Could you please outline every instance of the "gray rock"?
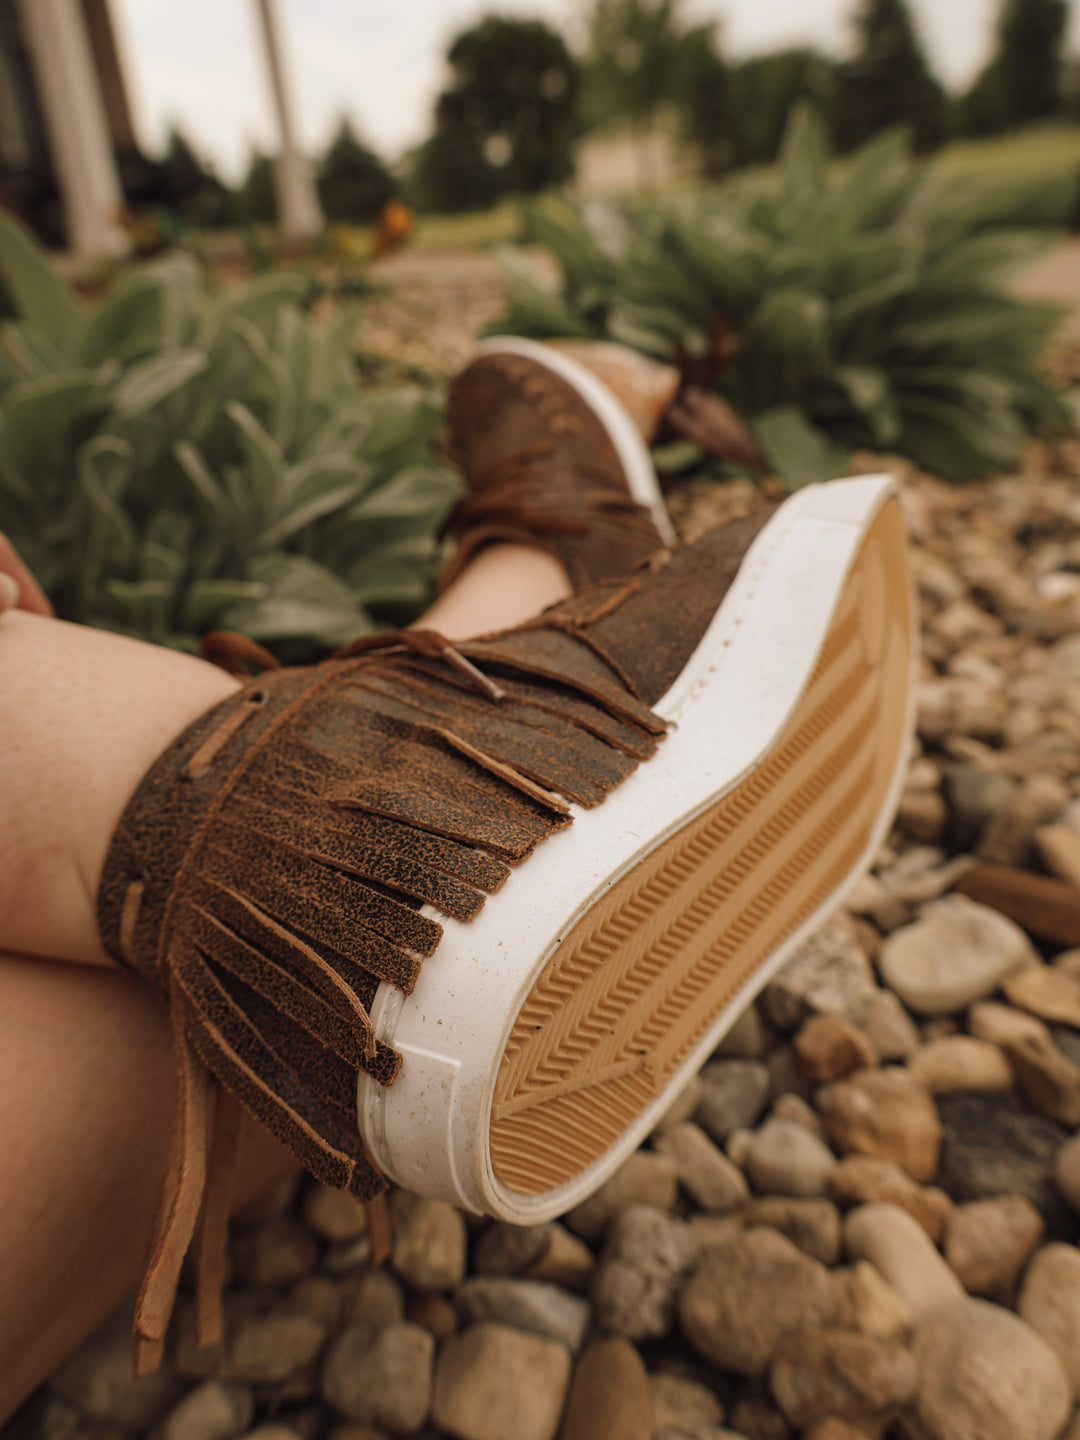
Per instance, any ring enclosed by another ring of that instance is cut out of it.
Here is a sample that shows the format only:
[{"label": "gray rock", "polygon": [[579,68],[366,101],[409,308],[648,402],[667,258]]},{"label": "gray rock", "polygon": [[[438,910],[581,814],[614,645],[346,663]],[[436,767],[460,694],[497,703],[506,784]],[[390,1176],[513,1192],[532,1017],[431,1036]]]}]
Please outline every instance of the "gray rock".
[{"label": "gray rock", "polygon": [[1063,1128],[1047,1118],[1018,1110],[1004,1102],[988,1096],[965,1095],[940,1098],[938,1109],[944,1136],[937,1182],[956,1202],[1004,1194],[1024,1195],[1043,1214],[1051,1237],[1069,1232],[1072,1222],[1067,1208],[1053,1181],[1054,1162],[1067,1137]]},{"label": "gray rock", "polygon": [[828,1177],[836,1163],[836,1158],[828,1146],[798,1121],[778,1117],[769,1119],[754,1136],[745,1161],[745,1167],[750,1180],[758,1191],[768,1194],[807,1196],[821,1195],[825,1190]]},{"label": "gray rock", "polygon": [[701,1091],[694,1117],[698,1124],[718,1143],[723,1143],[733,1129],[754,1126],[768,1102],[770,1087],[768,1068],[758,1061],[742,1059],[712,1061],[701,1072]]},{"label": "gray rock", "polygon": [[52,1389],[94,1418],[115,1423],[128,1429],[142,1431],[151,1429],[172,1405],[183,1387],[181,1381],[166,1367],[137,1381],[132,1376],[132,1308],[125,1305],[53,1373],[51,1380]]},{"label": "gray rock", "polygon": [[653,1141],[655,1151],[668,1157],[674,1164],[679,1181],[702,1210],[722,1214],[735,1210],[749,1198],[749,1189],[741,1170],[720,1150],[698,1125],[684,1121],[672,1127]]},{"label": "gray rock", "polygon": [[1080,1400],[1080,1251],[1074,1245],[1058,1243],[1045,1246],[1036,1253],[1026,1272],[1018,1306],[1021,1317],[1037,1332],[1056,1354],[1070,1382],[1074,1400]]},{"label": "gray rock", "polygon": [[265,1313],[256,1313],[243,1318],[228,1336],[226,1361],[220,1372],[222,1378],[249,1383],[265,1383],[285,1380],[311,1362],[319,1352],[326,1338],[327,1327],[311,1316],[290,1308],[276,1308]]},{"label": "gray rock", "polygon": [[390,1196],[390,1215],[393,1238],[391,1265],[407,1284],[419,1289],[449,1290],[464,1278],[466,1262],[466,1230],[461,1212],[445,1201],[428,1199],[397,1189]]},{"label": "gray rock", "polygon": [[652,1207],[634,1206],[622,1211],[613,1222],[590,1291],[597,1326],[635,1340],[661,1338],[671,1329],[679,1289],[696,1256],[698,1246],[687,1223]]},{"label": "gray rock", "polygon": [[539,1261],[546,1254],[551,1242],[553,1227],[551,1223],[528,1226],[520,1226],[497,1220],[485,1229],[476,1244],[473,1257],[473,1270],[478,1274],[512,1275],[520,1274]]},{"label": "gray rock", "polygon": [[1057,1357],[1033,1329],[1011,1312],[983,1300],[966,1298],[938,1308],[917,1330],[914,1352],[921,1378],[914,1414],[925,1440],[1055,1440],[1067,1420],[1071,1406],[1070,1388]]},{"label": "gray rock", "polygon": [[382,1426],[395,1434],[410,1434],[419,1429],[428,1416],[431,1406],[435,1339],[428,1330],[421,1326],[402,1321],[377,1331],[361,1325],[352,1325],[339,1334],[329,1348],[323,1367],[322,1396],[337,1411],[353,1420]]},{"label": "gray rock", "polygon": [[877,988],[849,1009],[846,1018],[863,1032],[873,1045],[882,1062],[905,1060],[915,1051],[920,1041],[918,1029],[898,997],[888,990]]},{"label": "gray rock", "polygon": [[304,1195],[302,1207],[303,1219],[308,1228],[321,1239],[333,1243],[353,1242],[367,1232],[367,1217],[364,1205],[344,1191],[312,1181]]},{"label": "gray rock", "polygon": [[1015,788],[1014,782],[1002,774],[958,763],[944,767],[942,787],[949,813],[946,838],[949,849],[956,853],[974,853],[984,826],[991,817],[1009,805]]},{"label": "gray rock", "polygon": [[455,1299],[461,1319],[466,1325],[486,1320],[492,1320],[559,1341],[576,1354],[580,1350],[589,1323],[590,1311],[586,1301],[551,1284],[502,1276],[477,1276],[466,1281],[456,1290]]},{"label": "gray rock", "polygon": [[750,1004],[737,1018],[714,1053],[714,1058],[760,1059],[767,1054],[775,1038],[765,1023],[756,1005]]},{"label": "gray rock", "polygon": [[685,1334],[695,1349],[714,1364],[751,1378],[762,1377],[783,1335],[802,1327],[829,1325],[835,1302],[830,1272],[772,1229],[754,1228],[734,1238],[727,1245],[706,1252],[679,1299],[679,1317]]},{"label": "gray rock", "polygon": [[879,1434],[915,1397],[919,1378],[912,1354],[902,1345],[840,1330],[808,1327],[788,1334],[780,1342],[770,1368],[770,1387],[774,1398],[789,1421],[801,1430],[830,1417],[841,1418],[872,1434]]},{"label": "gray rock", "polygon": [[153,1440],[227,1440],[242,1433],[250,1425],[254,1411],[254,1402],[250,1389],[239,1385],[210,1380],[194,1388],[173,1409],[153,1433]]},{"label": "gray rock", "polygon": [[436,1371],[432,1417],[436,1426],[460,1440],[554,1440],[567,1394],[571,1368],[570,1353],[559,1343],[486,1321],[450,1338],[440,1350]]},{"label": "gray rock", "polygon": [[760,1003],[770,1024],[786,1033],[794,1030],[812,1014],[835,1014],[850,1018],[849,1012],[864,1002],[875,987],[870,961],[843,920],[834,919],[803,944],[764,991]]},{"label": "gray rock", "polygon": [[341,1319],[347,1323],[357,1323],[379,1328],[402,1321],[405,1311],[405,1296],[400,1284],[385,1268],[377,1267],[351,1277],[341,1285]]},{"label": "gray rock", "polygon": [[312,1273],[318,1260],[319,1248],[315,1239],[292,1216],[281,1216],[237,1234],[232,1246],[238,1277],[243,1285],[258,1288],[280,1288],[294,1283]]}]

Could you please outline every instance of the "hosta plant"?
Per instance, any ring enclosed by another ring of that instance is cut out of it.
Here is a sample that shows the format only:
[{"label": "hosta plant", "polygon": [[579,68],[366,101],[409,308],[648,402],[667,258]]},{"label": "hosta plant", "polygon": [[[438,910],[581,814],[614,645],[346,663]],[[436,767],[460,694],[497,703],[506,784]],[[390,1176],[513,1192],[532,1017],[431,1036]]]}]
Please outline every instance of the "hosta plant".
[{"label": "hosta plant", "polygon": [[360,390],[353,359],[358,307],[346,302],[320,324],[309,314],[310,281],[300,273],[271,273],[237,289],[213,296],[189,257],[168,257],[131,269],[93,307],[81,304],[22,230],[0,215],[0,272],[17,314],[0,325],[0,527],[22,551],[64,617],[191,649],[209,628],[235,628],[293,658],[307,657],[376,628],[377,620],[412,617],[428,596],[437,556],[434,532],[458,488],[435,451],[442,396],[420,388]]},{"label": "hosta plant", "polygon": [[747,421],[767,464],[791,486],[843,474],[852,449],[899,452],[945,477],[966,480],[1013,465],[1026,438],[1065,427],[1070,419],[1065,403],[1039,367],[1042,353],[1060,315],[1056,307],[1019,300],[1002,290],[1002,280],[1046,245],[1046,237],[1000,227],[1001,194],[989,219],[975,189],[937,182],[932,171],[912,160],[905,137],[895,132],[873,140],[842,168],[832,165],[821,119],[803,108],[788,126],[778,175],[734,180],[711,192],[652,205],[585,207],[546,203],[529,211],[530,240],[551,250],[562,273],[553,287],[521,251],[508,253],[509,305],[496,330],[547,338],[571,336],[613,339],[680,366],[689,380],[711,387]]}]

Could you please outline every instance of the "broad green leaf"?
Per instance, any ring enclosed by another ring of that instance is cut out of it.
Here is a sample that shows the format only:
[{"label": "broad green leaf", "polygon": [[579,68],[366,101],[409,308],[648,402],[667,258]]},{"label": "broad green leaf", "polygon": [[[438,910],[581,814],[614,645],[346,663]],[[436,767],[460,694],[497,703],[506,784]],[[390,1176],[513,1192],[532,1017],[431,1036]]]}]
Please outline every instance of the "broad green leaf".
[{"label": "broad green leaf", "polygon": [[283,497],[286,462],[280,447],[259,423],[249,409],[238,400],[226,401],[225,410],[239,437],[245,458],[244,477],[247,492],[256,513],[265,519],[276,516]]},{"label": "broad green leaf", "polygon": [[831,442],[826,434],[809,423],[798,408],[791,406],[777,408],[754,416],[751,421],[751,428],[759,447],[770,465],[783,480],[790,491],[808,484],[837,478],[847,473],[849,456],[845,450]]},{"label": "broad green leaf", "polygon": [[71,289],[57,274],[53,265],[24,228],[9,215],[0,211],[0,272],[18,312],[29,325],[39,331],[67,363],[75,365],[85,325],[85,317]]},{"label": "broad green leaf", "polygon": [[788,121],[781,148],[780,158],[785,204],[800,212],[808,210],[821,195],[826,186],[829,151],[824,121],[818,108],[803,101],[795,107]]},{"label": "broad green leaf", "polygon": [[251,578],[267,587],[265,599],[230,607],[221,616],[221,624],[260,641],[311,638],[326,646],[342,645],[373,628],[371,621],[351,590],[327,569],[306,557],[277,555],[257,560],[251,567]]},{"label": "broad green leaf", "polygon": [[38,491],[41,498],[59,493],[74,479],[74,444],[107,409],[108,391],[97,373],[76,370],[23,382],[7,391],[0,416],[0,465],[7,484],[20,491]]},{"label": "broad green leaf", "polygon": [[269,590],[264,582],[223,578],[196,580],[190,585],[186,594],[182,619],[185,626],[197,634],[223,625],[222,615],[240,605],[255,603],[265,598]]},{"label": "broad green leaf", "polygon": [[141,419],[154,409],[175,396],[206,370],[207,362],[206,353],[195,349],[154,356],[137,362],[131,366],[116,388],[113,409],[118,423],[125,424]]}]

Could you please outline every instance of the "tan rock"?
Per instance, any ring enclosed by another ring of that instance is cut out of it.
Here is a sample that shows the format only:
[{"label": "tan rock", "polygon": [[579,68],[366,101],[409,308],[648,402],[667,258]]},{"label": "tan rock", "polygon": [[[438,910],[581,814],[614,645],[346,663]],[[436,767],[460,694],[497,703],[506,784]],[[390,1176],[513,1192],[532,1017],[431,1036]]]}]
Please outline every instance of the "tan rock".
[{"label": "tan rock", "polygon": [[813,1083],[824,1083],[841,1078],[856,1069],[876,1065],[878,1057],[870,1041],[858,1029],[843,1018],[833,1015],[812,1016],[804,1023],[793,1042],[797,1064],[803,1075]]},{"label": "tan rock", "polygon": [[1004,1052],[1012,1045],[1025,1043],[1033,1039],[1037,1041],[1048,1035],[1047,1027],[1036,1018],[1013,1007],[995,1002],[987,1001],[974,1005],[969,1013],[968,1022],[973,1036],[997,1046]]},{"label": "tan rock", "polygon": [[1029,1011],[1044,1020],[1080,1028],[1080,979],[1063,969],[1050,966],[1033,966],[1007,980],[1004,986],[1006,995],[1012,1004]]},{"label": "tan rock", "polygon": [[319,1237],[330,1242],[345,1242],[359,1238],[367,1229],[367,1216],[365,1207],[348,1193],[313,1181],[305,1192],[302,1204],[302,1213],[305,1224]]},{"label": "tan rock", "polygon": [[565,1413],[558,1440],[652,1440],[650,1380],[637,1349],[622,1337],[612,1336],[593,1341],[578,1361],[571,1384]]},{"label": "tan rock", "polygon": [[753,1136],[743,1163],[751,1181],[759,1192],[784,1195],[810,1196],[823,1194],[826,1181],[835,1163],[835,1157],[826,1144],[800,1121],[782,1117],[771,1117]]},{"label": "tan rock", "polygon": [[1035,1255],[1026,1273],[1018,1305],[1019,1314],[1045,1341],[1058,1357],[1070,1381],[1074,1400],[1080,1400],[1080,1250],[1070,1244],[1054,1243],[1041,1248]]},{"label": "tan rock", "polygon": [[585,1243],[554,1222],[550,1229],[550,1240],[544,1253],[522,1273],[528,1278],[551,1283],[575,1293],[583,1293],[587,1287],[596,1263],[594,1254]]},{"label": "tan rock", "polygon": [[832,1416],[812,1426],[804,1435],[804,1440],[868,1440],[866,1432],[853,1426],[848,1422]]},{"label": "tan rock", "polygon": [[934,1039],[921,1046],[908,1061],[908,1068],[913,1077],[935,1096],[962,1093],[1002,1093],[1013,1087],[1013,1072],[1005,1055],[997,1045],[970,1035],[954,1034]]},{"label": "tan rock", "polygon": [[681,1435],[696,1436],[703,1431],[708,1436],[709,1427],[719,1427],[723,1421],[723,1409],[714,1392],[702,1383],[679,1375],[660,1371],[649,1375],[653,1436]]},{"label": "tan rock", "polygon": [[391,1266],[407,1283],[415,1288],[438,1290],[451,1288],[464,1278],[466,1263],[466,1232],[462,1214],[447,1202],[425,1198],[397,1189],[390,1197],[390,1215],[392,1234]]},{"label": "tan rock", "polygon": [[600,1240],[615,1214],[631,1205],[641,1204],[664,1210],[673,1209],[678,1191],[677,1169],[668,1157],[647,1151],[635,1151],[595,1193],[565,1216],[565,1222],[570,1229],[589,1241]]},{"label": "tan rock", "polygon": [[381,1425],[395,1433],[411,1433],[422,1426],[430,1412],[435,1339],[429,1329],[406,1321],[374,1331],[363,1325],[352,1325],[336,1336],[329,1348],[323,1365],[322,1392],[329,1404],[339,1413],[364,1423]]},{"label": "tan rock", "polygon": [[831,1417],[850,1421],[874,1436],[879,1434],[915,1396],[919,1377],[912,1354],[901,1345],[835,1329],[803,1328],[782,1338],[770,1368],[770,1390],[786,1417],[799,1429]]},{"label": "tan rock", "polygon": [[907,1303],[917,1324],[941,1306],[964,1296],[961,1284],[917,1222],[905,1211],[887,1203],[860,1206],[846,1217],[844,1232],[847,1253],[854,1260],[864,1259],[872,1263]]},{"label": "tan rock", "polygon": [[799,1249],[828,1266],[834,1265],[839,1258],[841,1246],[841,1220],[836,1206],[827,1199],[814,1197],[769,1196],[751,1201],[740,1213],[739,1218],[746,1227],[767,1226],[778,1231],[797,1245]]},{"label": "tan rock", "polygon": [[1035,842],[1041,858],[1050,872],[1075,886],[1080,887],[1080,833],[1065,824],[1041,826],[1035,833]]},{"label": "tan rock", "polygon": [[484,1322],[450,1338],[440,1349],[436,1368],[432,1417],[436,1426],[461,1440],[554,1440],[569,1386],[571,1363],[569,1351],[557,1342],[491,1322]]},{"label": "tan rock", "polygon": [[888,1282],[874,1264],[862,1259],[833,1271],[834,1286],[836,1299],[833,1321],[835,1328],[855,1331],[879,1340],[902,1343],[909,1342],[914,1322],[910,1307],[894,1286]]},{"label": "tan rock", "polygon": [[828,1324],[835,1304],[830,1272],[772,1229],[754,1228],[732,1239],[725,1247],[707,1251],[682,1292],[678,1307],[683,1331],[696,1350],[713,1363],[751,1378],[763,1375],[782,1335],[803,1326]]},{"label": "tan rock", "polygon": [[912,1215],[936,1244],[940,1242],[948,1216],[952,1209],[952,1201],[945,1192],[935,1187],[920,1186],[893,1161],[873,1156],[849,1156],[837,1164],[827,1182],[828,1193],[842,1205],[885,1203],[895,1205]]},{"label": "tan rock", "polygon": [[1075,1213],[1080,1216],[1080,1135],[1075,1135],[1063,1145],[1056,1158],[1054,1177],[1059,1190]]},{"label": "tan rock", "polygon": [[1071,1129],[1080,1124],[1080,1069],[1059,1049],[1045,1024],[1033,1016],[1010,1007],[986,1003],[973,1007],[968,1021],[973,1032],[998,1044],[1008,1059],[1022,1094],[1032,1108]]},{"label": "tan rock", "polygon": [[936,1173],[942,1130],[931,1094],[903,1069],[892,1067],[882,1070],[864,1070],[825,1088],[819,1098],[819,1108],[833,1146],[843,1154],[866,1154],[894,1160],[916,1180],[928,1181]]},{"label": "tan rock", "polygon": [[433,1292],[420,1292],[409,1296],[406,1306],[406,1317],[408,1321],[429,1331],[438,1343],[442,1343],[458,1330],[458,1317],[455,1305],[443,1295]]},{"label": "tan rock", "polygon": [[1011,1312],[983,1300],[967,1297],[936,1309],[917,1329],[914,1352],[921,1376],[914,1414],[925,1440],[1056,1440],[1072,1408],[1069,1383],[1055,1354],[1032,1328]]},{"label": "tan rock", "polygon": [[1031,1203],[1018,1195],[988,1198],[957,1206],[947,1221],[945,1240],[945,1258],[968,1292],[1010,1306],[1021,1270],[1041,1240],[1044,1227],[1043,1217]]},{"label": "tan rock", "polygon": [[687,1120],[672,1127],[653,1139],[654,1150],[672,1161],[681,1184],[702,1210],[723,1214],[737,1209],[749,1199],[749,1188],[742,1172],[713,1142],[700,1127]]}]

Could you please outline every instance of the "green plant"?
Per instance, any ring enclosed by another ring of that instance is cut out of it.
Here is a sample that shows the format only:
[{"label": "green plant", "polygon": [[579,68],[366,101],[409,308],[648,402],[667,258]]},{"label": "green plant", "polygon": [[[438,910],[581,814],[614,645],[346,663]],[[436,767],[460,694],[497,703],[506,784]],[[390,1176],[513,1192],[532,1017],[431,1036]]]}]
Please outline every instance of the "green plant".
[{"label": "green plant", "polygon": [[1063,399],[1040,370],[1041,353],[1060,315],[1056,307],[1019,301],[1001,292],[1001,278],[1044,246],[1046,238],[1009,230],[987,230],[965,187],[934,186],[898,132],[872,140],[844,168],[831,166],[822,122],[813,110],[797,111],[786,134],[779,176],[740,178],[710,193],[638,209],[592,209],[584,216],[565,206],[541,205],[528,211],[530,239],[549,247],[561,266],[561,283],[546,286],[520,251],[509,253],[509,309],[496,330],[544,337],[575,336],[613,339],[680,366],[698,384],[710,384],[747,420],[767,463],[791,486],[843,474],[853,448],[901,452],[949,479],[984,476],[1014,463],[1026,436],[1066,427],[1070,418]]},{"label": "green plant", "polygon": [[456,492],[456,480],[434,453],[442,397],[419,387],[362,392],[352,359],[358,308],[344,303],[323,326],[314,323],[303,305],[311,283],[302,273],[273,273],[218,297],[209,296],[190,257],[172,256],[130,270],[93,309],[83,309],[24,231],[0,216],[0,269],[20,318],[0,324],[0,523],[36,571],[62,616],[190,649],[209,628],[232,627],[277,648],[285,658],[304,658],[376,628],[376,618],[411,618],[428,598],[437,557],[433,531]]}]

